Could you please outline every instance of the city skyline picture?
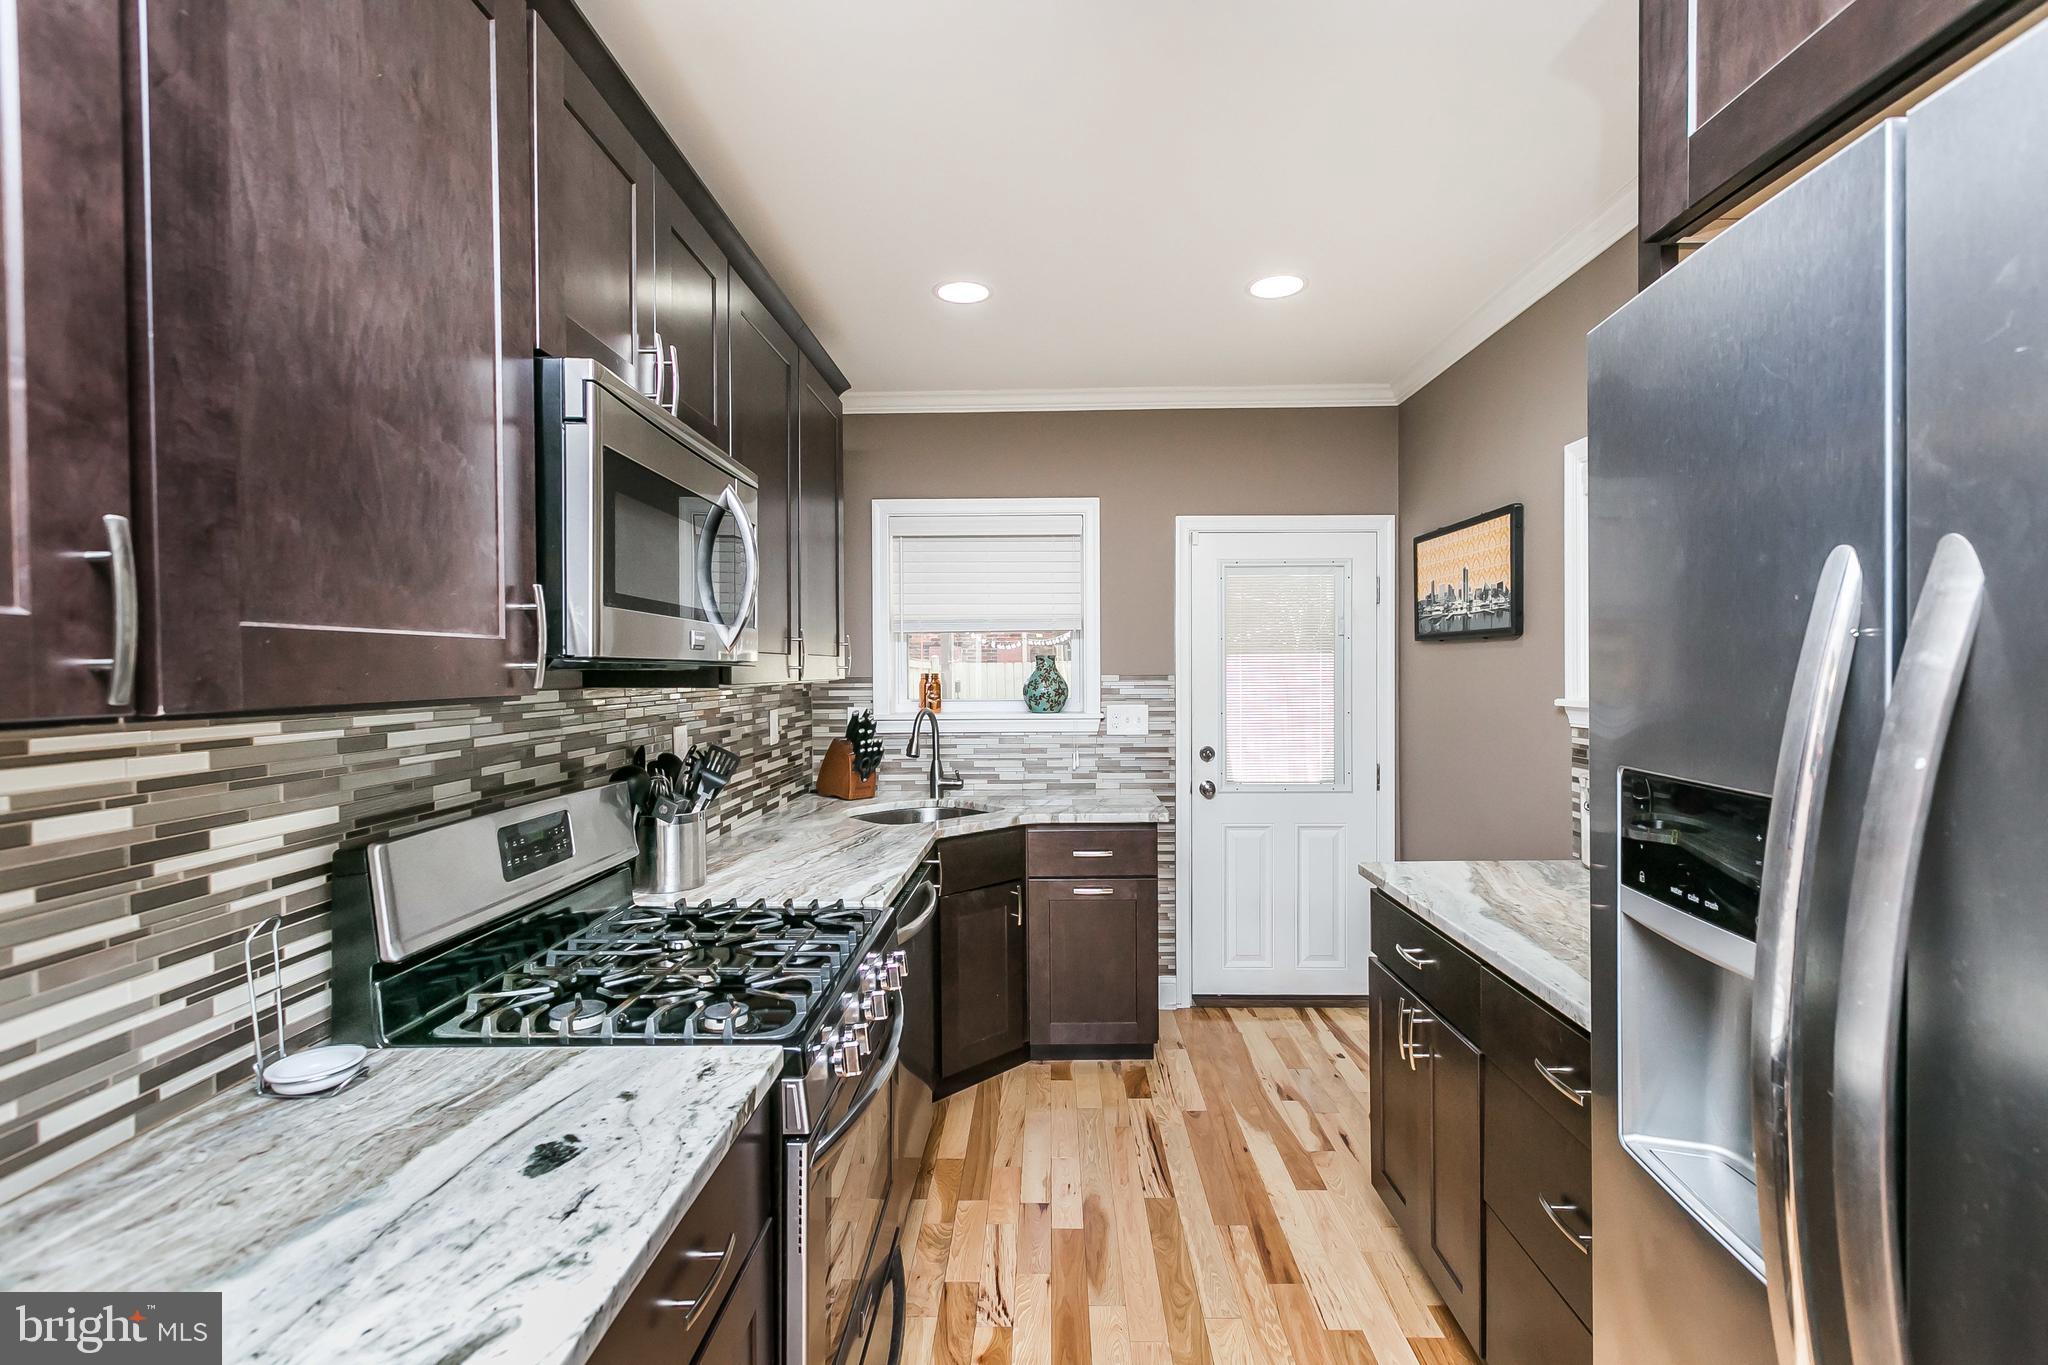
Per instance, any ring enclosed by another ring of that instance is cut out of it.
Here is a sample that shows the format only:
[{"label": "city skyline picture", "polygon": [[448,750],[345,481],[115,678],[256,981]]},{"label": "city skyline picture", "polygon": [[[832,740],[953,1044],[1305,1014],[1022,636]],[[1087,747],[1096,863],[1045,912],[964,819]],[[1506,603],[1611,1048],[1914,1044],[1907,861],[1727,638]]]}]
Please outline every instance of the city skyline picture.
[{"label": "city skyline picture", "polygon": [[1517,502],[1417,536],[1413,543],[1416,640],[1438,642],[1520,637],[1523,629],[1522,573],[1523,506]]}]

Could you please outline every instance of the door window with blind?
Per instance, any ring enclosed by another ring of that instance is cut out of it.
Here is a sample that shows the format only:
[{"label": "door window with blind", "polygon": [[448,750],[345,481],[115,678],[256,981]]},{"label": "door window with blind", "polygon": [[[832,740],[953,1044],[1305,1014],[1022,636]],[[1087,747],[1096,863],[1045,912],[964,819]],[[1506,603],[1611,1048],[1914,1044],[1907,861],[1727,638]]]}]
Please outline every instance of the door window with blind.
[{"label": "door window with blind", "polygon": [[1230,563],[1223,566],[1221,589],[1222,774],[1226,788],[1279,790],[1342,789],[1348,785],[1349,721],[1345,609],[1349,598],[1349,567],[1343,563]]},{"label": "door window with blind", "polygon": [[[979,719],[992,725],[1093,726],[1099,712],[1096,499],[975,499],[971,500],[879,500],[874,504],[875,698],[877,717],[903,719],[917,714],[922,676],[939,675],[944,720]],[[1068,686],[1066,704],[1058,713],[1033,713],[1025,702],[1026,684],[1046,659]]]}]

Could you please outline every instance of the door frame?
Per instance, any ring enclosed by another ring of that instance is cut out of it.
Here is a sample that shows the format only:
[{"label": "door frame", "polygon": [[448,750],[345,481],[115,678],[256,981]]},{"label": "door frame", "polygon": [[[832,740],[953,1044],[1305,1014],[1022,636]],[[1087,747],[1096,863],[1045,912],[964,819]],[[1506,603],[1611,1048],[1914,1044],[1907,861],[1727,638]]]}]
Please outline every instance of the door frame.
[{"label": "door frame", "polygon": [[1398,846],[1397,681],[1395,601],[1398,591],[1396,517],[1392,514],[1326,515],[1177,516],[1175,518],[1175,608],[1174,878],[1175,974],[1160,980],[1160,1007],[1166,1009],[1187,1008],[1191,1002],[1191,934],[1190,891],[1183,873],[1194,768],[1191,712],[1194,642],[1192,638],[1193,586],[1193,534],[1201,532],[1372,532],[1377,534],[1375,632],[1378,645],[1375,684],[1375,746],[1379,766],[1378,789],[1387,799],[1378,802],[1378,860],[1390,859]]}]

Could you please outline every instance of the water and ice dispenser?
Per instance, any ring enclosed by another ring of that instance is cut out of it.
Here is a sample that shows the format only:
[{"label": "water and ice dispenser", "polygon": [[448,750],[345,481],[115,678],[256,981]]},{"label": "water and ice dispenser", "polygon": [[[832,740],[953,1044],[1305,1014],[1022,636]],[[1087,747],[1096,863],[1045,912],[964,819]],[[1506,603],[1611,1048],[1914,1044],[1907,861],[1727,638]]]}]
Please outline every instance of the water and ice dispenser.
[{"label": "water and ice dispenser", "polygon": [[1620,772],[1617,943],[1619,1118],[1622,1146],[1672,1197],[1759,1278],[1763,1271],[1750,1110],[1750,1020],[1760,879],[1770,801],[1765,797],[1623,768]]}]

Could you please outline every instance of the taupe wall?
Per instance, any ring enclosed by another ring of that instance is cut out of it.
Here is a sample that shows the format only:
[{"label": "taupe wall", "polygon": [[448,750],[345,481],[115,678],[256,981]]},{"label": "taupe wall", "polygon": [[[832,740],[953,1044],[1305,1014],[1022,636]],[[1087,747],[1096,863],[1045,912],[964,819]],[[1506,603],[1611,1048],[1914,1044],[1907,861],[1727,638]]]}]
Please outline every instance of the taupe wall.
[{"label": "taupe wall", "polygon": [[1390,513],[1396,502],[1396,414],[1391,408],[856,415],[846,419],[846,589],[854,673],[871,676],[870,508],[874,499],[901,497],[1094,496],[1101,499],[1102,669],[1107,674],[1168,674],[1174,670],[1172,531],[1176,515],[1350,513]]},{"label": "taupe wall", "polygon": [[1400,406],[1399,413],[1401,602],[1413,601],[1411,541],[1414,535],[1517,500],[1525,505],[1525,634],[1514,641],[1418,644],[1408,621],[1400,629],[1401,847],[1407,859],[1571,857],[1570,732],[1555,703],[1563,682],[1562,555],[1562,450],[1586,432],[1585,333],[1635,293],[1632,243],[1624,238]]}]

